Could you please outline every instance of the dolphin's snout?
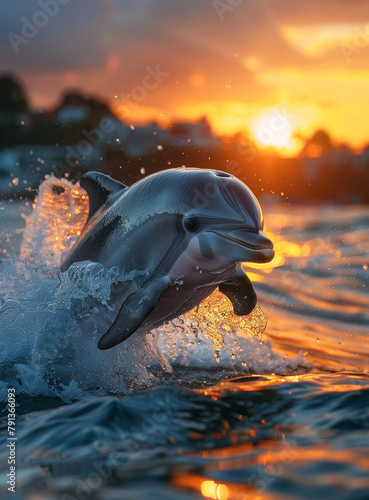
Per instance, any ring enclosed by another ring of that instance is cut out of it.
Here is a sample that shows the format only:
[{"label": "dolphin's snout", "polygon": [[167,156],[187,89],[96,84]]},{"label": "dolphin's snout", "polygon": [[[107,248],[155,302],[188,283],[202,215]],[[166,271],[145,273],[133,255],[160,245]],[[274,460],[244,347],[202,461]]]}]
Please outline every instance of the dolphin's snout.
[{"label": "dolphin's snout", "polygon": [[261,231],[255,232],[251,232],[246,229],[238,229],[229,232],[228,236],[233,239],[238,240],[243,243],[248,247],[256,250],[273,249],[273,244],[271,240],[267,237]]},{"label": "dolphin's snout", "polygon": [[228,238],[252,251],[251,261],[258,263],[265,263],[270,262],[274,258],[274,254],[273,245],[272,241],[261,231],[255,232],[245,229],[236,229],[228,233]]},{"label": "dolphin's snout", "polygon": [[212,232],[225,239],[245,249],[245,261],[260,263],[266,263],[271,261],[274,257],[273,242],[260,231],[255,231],[244,228],[235,229],[226,231],[220,230],[212,230]]}]

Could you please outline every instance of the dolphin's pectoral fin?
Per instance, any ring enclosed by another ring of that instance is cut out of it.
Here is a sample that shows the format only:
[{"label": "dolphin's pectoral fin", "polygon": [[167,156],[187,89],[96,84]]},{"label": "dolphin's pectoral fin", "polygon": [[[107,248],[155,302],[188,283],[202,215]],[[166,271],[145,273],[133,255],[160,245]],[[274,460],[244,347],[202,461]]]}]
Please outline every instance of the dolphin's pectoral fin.
[{"label": "dolphin's pectoral fin", "polygon": [[256,305],[257,301],[257,297],[252,284],[248,277],[241,268],[234,277],[219,285],[219,290],[231,300],[235,315],[241,316],[250,314]]},{"label": "dolphin's pectoral fin", "polygon": [[99,349],[103,350],[111,348],[125,340],[135,332],[144,322],[147,317],[155,308],[159,301],[162,294],[170,284],[169,278],[165,277],[161,277],[150,282],[148,286],[139,290],[135,293],[131,294],[123,304],[116,319],[107,332],[103,335],[98,343]]},{"label": "dolphin's pectoral fin", "polygon": [[80,182],[81,187],[86,190],[89,196],[90,205],[89,218],[106,202],[109,196],[125,189],[127,186],[120,182],[115,180],[108,176],[99,172],[88,172],[81,177]]}]

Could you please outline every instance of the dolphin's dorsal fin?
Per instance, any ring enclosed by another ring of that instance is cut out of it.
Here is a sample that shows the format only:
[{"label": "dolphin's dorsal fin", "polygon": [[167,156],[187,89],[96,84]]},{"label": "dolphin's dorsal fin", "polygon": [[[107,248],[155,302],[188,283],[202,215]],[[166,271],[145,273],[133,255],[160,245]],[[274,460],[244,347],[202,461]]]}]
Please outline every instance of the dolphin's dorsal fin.
[{"label": "dolphin's dorsal fin", "polygon": [[89,198],[90,205],[89,218],[91,218],[98,209],[105,204],[109,196],[125,189],[127,186],[120,182],[113,179],[109,176],[99,172],[88,172],[81,177],[80,182],[81,187],[87,191]]}]

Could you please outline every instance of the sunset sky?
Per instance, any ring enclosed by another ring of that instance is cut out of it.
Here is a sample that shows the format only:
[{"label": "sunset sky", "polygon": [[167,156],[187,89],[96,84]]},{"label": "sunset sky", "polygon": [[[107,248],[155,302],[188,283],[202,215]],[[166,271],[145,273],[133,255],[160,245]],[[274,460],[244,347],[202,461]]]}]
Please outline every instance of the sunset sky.
[{"label": "sunset sky", "polygon": [[[249,130],[259,142],[274,145],[292,153],[301,145],[298,136],[308,137],[318,128],[325,128],[337,142],[344,142],[358,149],[369,142],[369,5],[367,0],[134,0],[65,0],[55,8],[55,0],[44,0],[44,4],[54,5],[53,15],[39,14],[43,0],[20,0],[1,3],[0,36],[1,70],[16,73],[25,84],[32,106],[49,107],[56,105],[63,90],[74,88],[102,97],[127,121],[133,123],[155,120],[166,123],[173,119],[190,120],[207,115],[216,133],[227,134]],[[27,38],[21,33],[26,19],[43,24]],[[159,68],[161,75],[156,80],[149,73]]]}]

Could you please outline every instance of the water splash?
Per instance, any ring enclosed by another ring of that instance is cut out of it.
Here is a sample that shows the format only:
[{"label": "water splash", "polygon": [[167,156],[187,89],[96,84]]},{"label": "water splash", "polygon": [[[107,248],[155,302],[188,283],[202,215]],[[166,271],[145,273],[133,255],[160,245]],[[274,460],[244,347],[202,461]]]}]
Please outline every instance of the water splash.
[{"label": "water splash", "polygon": [[267,325],[267,317],[258,303],[249,316],[237,316],[233,313],[233,309],[229,300],[219,291],[215,291],[212,295],[207,298],[200,304],[185,315],[185,317],[195,322],[195,327],[203,330],[214,346],[215,350],[220,351],[224,346],[224,336],[233,332],[243,337],[249,338],[255,335],[261,340]]},{"label": "water splash", "polygon": [[44,266],[60,265],[62,254],[69,250],[80,234],[86,222],[89,211],[88,194],[77,184],[73,185],[65,179],[57,179],[52,175],[39,186],[38,196],[33,205],[33,211],[30,215],[25,216],[26,226],[20,250],[20,260],[31,261]]}]

